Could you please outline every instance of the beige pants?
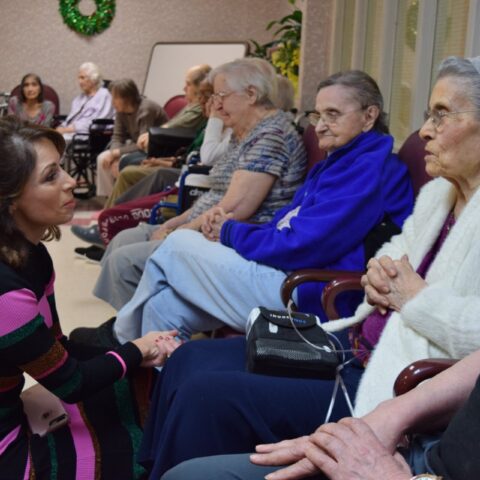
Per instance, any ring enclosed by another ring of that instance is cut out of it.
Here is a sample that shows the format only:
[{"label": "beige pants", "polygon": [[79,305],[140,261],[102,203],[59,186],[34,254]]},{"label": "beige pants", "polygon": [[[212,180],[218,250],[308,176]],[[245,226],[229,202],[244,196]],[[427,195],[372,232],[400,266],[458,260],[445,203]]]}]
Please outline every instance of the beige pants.
[{"label": "beige pants", "polygon": [[110,169],[105,169],[103,165],[106,159],[110,154],[110,150],[106,150],[97,156],[96,182],[96,196],[110,196],[113,190],[115,179],[111,173]]}]

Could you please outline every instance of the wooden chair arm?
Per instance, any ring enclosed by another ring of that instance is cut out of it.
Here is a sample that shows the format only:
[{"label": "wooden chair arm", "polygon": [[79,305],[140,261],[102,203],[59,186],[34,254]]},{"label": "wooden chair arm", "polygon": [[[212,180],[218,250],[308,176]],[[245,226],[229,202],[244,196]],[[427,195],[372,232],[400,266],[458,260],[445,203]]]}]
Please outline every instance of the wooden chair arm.
[{"label": "wooden chair arm", "polygon": [[402,370],[396,379],[394,386],[394,392],[396,396],[406,393],[417,386],[419,383],[432,377],[452,366],[458,360],[442,358],[432,358],[430,359],[425,359],[414,362]]},{"label": "wooden chair arm", "polygon": [[322,305],[327,315],[330,320],[340,318],[335,306],[335,299],[337,295],[345,291],[354,290],[362,290],[360,280],[363,273],[356,271],[343,271],[331,270],[309,269],[305,269],[292,272],[284,281],[281,288],[281,296],[285,307],[291,298],[294,290],[301,284],[309,282],[327,282],[322,294]]}]

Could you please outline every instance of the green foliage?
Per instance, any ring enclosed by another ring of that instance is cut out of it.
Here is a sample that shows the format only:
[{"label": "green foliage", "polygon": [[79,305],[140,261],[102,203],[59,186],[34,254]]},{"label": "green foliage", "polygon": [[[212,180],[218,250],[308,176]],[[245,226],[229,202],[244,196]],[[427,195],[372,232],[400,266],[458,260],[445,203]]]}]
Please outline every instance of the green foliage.
[{"label": "green foliage", "polygon": [[295,87],[298,80],[299,66],[299,54],[301,39],[302,17],[302,11],[296,7],[296,0],[287,0],[293,7],[292,12],[279,20],[271,20],[266,27],[267,31],[274,30],[273,36],[273,40],[264,44],[259,44],[256,40],[250,39],[251,52],[251,56],[267,59],[276,68],[277,72],[287,77],[293,82]]}]

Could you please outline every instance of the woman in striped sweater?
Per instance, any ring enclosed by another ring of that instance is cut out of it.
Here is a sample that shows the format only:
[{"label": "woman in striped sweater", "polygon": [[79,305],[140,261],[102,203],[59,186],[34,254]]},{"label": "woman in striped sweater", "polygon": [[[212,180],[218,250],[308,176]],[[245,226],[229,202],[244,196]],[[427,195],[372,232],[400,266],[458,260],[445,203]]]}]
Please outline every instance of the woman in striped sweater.
[{"label": "woman in striped sweater", "polygon": [[[134,459],[142,433],[141,427],[148,402],[151,370],[136,368],[161,365],[177,344],[172,338],[177,332],[154,332],[111,351],[75,346],[62,333],[55,306],[53,285],[54,273],[51,259],[41,240],[59,238],[58,226],[72,219],[75,204],[72,193],[75,182],[59,165],[65,144],[61,135],[52,130],[23,123],[10,116],[0,121],[0,441],[0,479],[133,479],[143,478],[144,470]],[[61,400],[69,418],[69,424],[43,436],[32,433],[26,419],[20,394],[25,382],[23,373],[28,373]]]}]

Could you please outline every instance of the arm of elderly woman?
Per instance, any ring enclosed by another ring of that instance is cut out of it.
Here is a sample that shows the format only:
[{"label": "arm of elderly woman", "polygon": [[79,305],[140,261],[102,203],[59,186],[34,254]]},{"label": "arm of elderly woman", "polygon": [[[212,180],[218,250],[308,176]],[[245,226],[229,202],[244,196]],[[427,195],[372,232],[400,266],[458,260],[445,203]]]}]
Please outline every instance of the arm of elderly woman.
[{"label": "arm of elderly woman", "polygon": [[208,239],[216,241],[219,239],[219,233],[222,225],[227,219],[232,218],[238,220],[247,220],[256,212],[268,195],[277,177],[268,173],[255,172],[244,170],[237,170],[233,175],[228,189],[221,201],[215,207],[204,214],[202,226],[202,231]]},{"label": "arm of elderly woman", "polygon": [[335,424],[325,424],[318,428],[314,434],[272,444],[257,445],[256,449],[257,453],[251,456],[252,463],[263,465],[291,465],[266,476],[270,480],[290,480],[304,478],[322,471],[332,480],[354,479],[365,480],[375,480],[381,478],[408,480],[411,476],[403,459],[393,454],[399,441],[405,433],[420,432],[427,424],[429,429],[443,429],[469,396],[478,376],[479,370],[480,351],[476,351],[429,381],[403,395],[383,402],[372,411],[361,419],[347,418]]}]

